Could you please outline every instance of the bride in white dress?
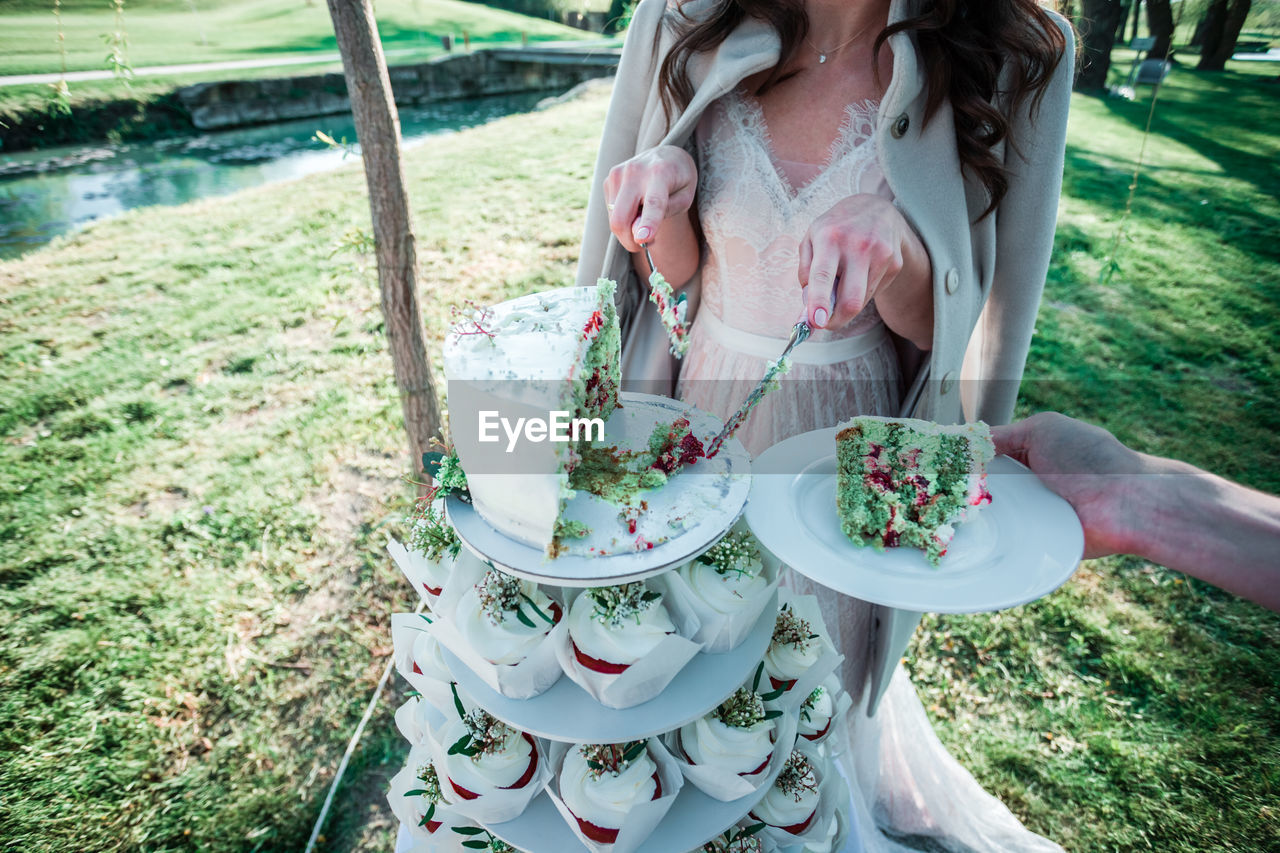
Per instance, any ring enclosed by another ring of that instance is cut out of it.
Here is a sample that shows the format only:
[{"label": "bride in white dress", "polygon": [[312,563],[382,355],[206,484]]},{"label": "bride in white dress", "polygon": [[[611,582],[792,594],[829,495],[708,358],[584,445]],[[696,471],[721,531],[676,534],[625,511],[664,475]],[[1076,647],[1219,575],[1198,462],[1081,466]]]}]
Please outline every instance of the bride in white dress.
[{"label": "bride in white dress", "polygon": [[[753,456],[781,440],[859,414],[898,415],[905,390],[894,336],[928,350],[934,319],[931,260],[919,237],[896,207],[875,146],[882,82],[890,79],[892,56],[874,51],[874,37],[886,24],[888,0],[855,3],[807,0],[808,34],[777,77],[762,71],[722,95],[699,117],[692,151],[668,145],[646,151],[613,169],[603,185],[614,235],[634,256],[642,280],[649,272],[639,245],[648,243],[657,267],[676,287],[701,272],[701,299],[680,373],[677,395],[724,419],[731,415],[782,348],[794,322],[806,316],[817,331],[796,352],[781,388],[763,400],[738,434]],[[1001,803],[986,793],[940,744],[901,666],[873,715],[868,717],[872,605],[815,586],[793,572],[789,584],[817,596],[844,655],[843,682],[857,703],[848,718],[846,762],[853,778],[861,849],[874,853],[915,850],[906,836],[929,836],[937,848],[952,851],[1060,851],[1061,847],[1025,829]]]}]

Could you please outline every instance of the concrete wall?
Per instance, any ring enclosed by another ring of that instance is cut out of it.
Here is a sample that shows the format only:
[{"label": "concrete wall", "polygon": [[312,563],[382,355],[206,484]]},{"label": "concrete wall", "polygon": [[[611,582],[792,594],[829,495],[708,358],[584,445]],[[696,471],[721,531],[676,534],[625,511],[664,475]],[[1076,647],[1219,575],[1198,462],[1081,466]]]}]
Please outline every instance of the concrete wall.
[{"label": "concrete wall", "polygon": [[[552,89],[567,89],[589,79],[612,75],[618,62],[618,50],[573,51],[545,48],[483,50],[472,53],[446,56],[423,64],[393,67],[389,71],[394,95],[398,105],[414,105],[454,99]],[[349,106],[343,74],[333,73],[300,77],[204,83],[181,88],[175,94],[198,130],[220,129],[348,112]]]}]

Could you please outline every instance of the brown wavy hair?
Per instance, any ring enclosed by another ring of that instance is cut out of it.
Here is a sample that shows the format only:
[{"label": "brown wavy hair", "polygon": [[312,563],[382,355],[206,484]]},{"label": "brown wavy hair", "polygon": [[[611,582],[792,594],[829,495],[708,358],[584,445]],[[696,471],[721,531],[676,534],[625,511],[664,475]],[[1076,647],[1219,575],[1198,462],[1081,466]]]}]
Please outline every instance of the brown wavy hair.
[{"label": "brown wavy hair", "polygon": [[[921,14],[885,28],[877,37],[873,49],[876,57],[890,36],[911,30],[915,33],[921,67],[926,73],[926,106],[923,120],[926,125],[945,99],[952,105],[958,153],[963,168],[985,188],[990,202],[980,219],[995,210],[1008,189],[1008,175],[991,148],[1004,139],[1016,150],[1006,115],[994,105],[997,95],[1007,95],[1014,110],[1028,97],[1033,113],[1066,48],[1066,37],[1053,18],[1034,0],[925,0]],[[721,0],[706,18],[696,20],[684,14],[682,0],[666,23],[676,29],[677,37],[660,70],[659,84],[668,118],[692,99],[693,89],[687,70],[692,55],[717,48],[748,16],[761,20],[773,27],[782,45],[779,60],[760,87],[761,92],[780,82],[808,32],[808,20],[801,0]],[[998,81],[1008,67],[1008,88],[1001,92]]]}]

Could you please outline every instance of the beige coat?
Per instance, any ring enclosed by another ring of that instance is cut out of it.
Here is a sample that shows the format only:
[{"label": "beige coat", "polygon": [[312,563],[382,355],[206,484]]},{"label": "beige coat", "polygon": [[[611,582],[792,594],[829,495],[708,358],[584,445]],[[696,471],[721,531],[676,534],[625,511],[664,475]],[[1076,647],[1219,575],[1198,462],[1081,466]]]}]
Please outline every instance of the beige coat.
[{"label": "beige coat", "polygon": [[[1033,120],[1025,104],[1010,120],[1018,154],[1007,154],[1002,143],[997,149],[1010,174],[1009,190],[995,213],[973,224],[987,203],[980,187],[961,179],[951,108],[945,101],[925,127],[925,80],[909,33],[892,36],[893,73],[880,107],[877,138],[883,168],[897,206],[922,238],[932,261],[935,317],[931,352],[923,355],[901,340],[904,376],[915,377],[902,412],[946,423],[975,419],[1004,424],[1011,418],[1049,262],[1063,167],[1067,111],[1073,75],[1072,33],[1065,21],[1056,18],[1069,43]],[[668,127],[659,96],[658,68],[673,39],[667,27],[656,53],[653,48],[668,0],[643,0],[636,9],[617,74],[592,184],[577,283],[590,285],[601,275],[618,281],[624,329],[624,379],[634,389],[670,393],[678,365],[668,355],[666,337],[654,309],[646,303],[647,289],[633,274],[629,255],[610,234],[602,184],[611,167],[659,144],[687,145],[704,109],[746,77],[775,65],[780,47],[769,26],[749,18],[712,53],[693,57],[688,68],[696,91],[689,106]],[[907,18],[914,0],[891,0],[890,22]],[[708,0],[694,0],[684,7],[694,17]]]}]

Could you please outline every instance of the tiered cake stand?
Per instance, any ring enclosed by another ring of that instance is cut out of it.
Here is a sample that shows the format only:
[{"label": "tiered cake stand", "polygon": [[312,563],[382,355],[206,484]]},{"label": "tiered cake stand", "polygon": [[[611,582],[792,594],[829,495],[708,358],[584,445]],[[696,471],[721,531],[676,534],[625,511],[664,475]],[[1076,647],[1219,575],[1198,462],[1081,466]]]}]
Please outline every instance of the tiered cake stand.
[{"label": "tiered cake stand", "polygon": [[[751,677],[769,646],[780,605],[776,591],[741,644],[726,653],[698,653],[657,697],[624,710],[606,707],[568,677],[561,677],[548,691],[529,699],[511,699],[500,694],[456,656],[443,649],[443,659],[459,688],[496,719],[546,740],[569,743],[621,743],[661,735],[711,712]],[[639,580],[672,571],[712,546],[729,531],[744,510],[749,490],[749,458],[740,443],[732,439],[713,460],[698,463],[699,482],[690,473],[673,478],[663,490],[694,487],[709,495],[693,523],[687,523],[664,542],[642,551],[622,549],[607,554],[607,530],[595,551],[606,556],[582,556],[593,544],[583,543],[579,553],[548,560],[541,551],[509,538],[487,524],[470,504],[451,496],[446,503],[447,514],[465,548],[501,570],[551,586],[572,587],[604,586]],[[756,792],[725,803],[686,783],[663,819],[637,853],[683,853],[695,850],[741,821],[768,791],[780,769],[780,761]],[[579,840],[543,790],[517,819],[484,826],[493,835],[529,853],[588,853],[588,848]],[[709,416],[674,400],[646,395],[625,395],[623,404],[634,413],[643,408],[656,424],[689,416],[698,435],[712,435],[720,425]]]}]

